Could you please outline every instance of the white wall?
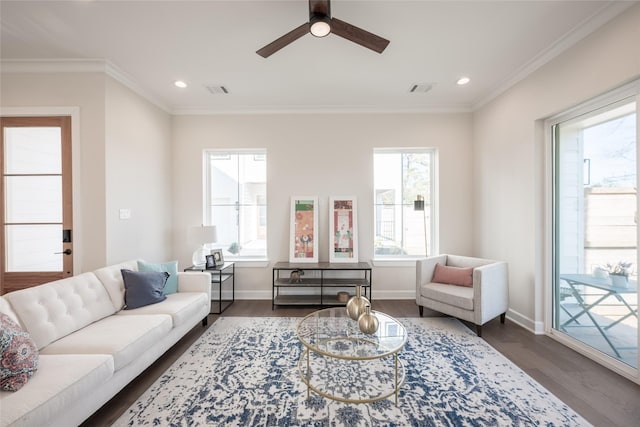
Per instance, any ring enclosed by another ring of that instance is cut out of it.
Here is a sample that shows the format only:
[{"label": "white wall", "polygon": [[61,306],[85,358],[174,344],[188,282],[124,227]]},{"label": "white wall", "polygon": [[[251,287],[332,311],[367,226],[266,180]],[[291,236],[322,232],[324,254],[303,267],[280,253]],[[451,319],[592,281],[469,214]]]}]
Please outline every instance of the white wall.
[{"label": "white wall", "polygon": [[19,109],[22,115],[29,115],[29,111],[46,111],[46,107],[72,107],[79,111],[79,141],[73,141],[74,152],[72,152],[74,167],[78,166],[80,170],[74,170],[73,184],[74,208],[74,271],[78,273],[105,266],[107,241],[105,218],[105,104],[104,99],[105,77],[104,73],[1,73],[0,104],[3,114]]},{"label": "white wall", "polygon": [[[239,298],[271,298],[271,267],[276,261],[288,261],[289,212],[291,195],[319,195],[320,212],[319,225],[321,231],[319,245],[320,261],[328,261],[328,198],[332,195],[355,195],[358,201],[359,259],[370,261],[373,255],[373,149],[380,147],[437,147],[439,151],[440,171],[440,247],[442,252],[472,254],[472,216],[471,179],[472,175],[471,118],[469,114],[265,114],[254,115],[174,116],[173,123],[174,257],[179,258],[181,266],[189,265],[193,249],[187,242],[187,228],[202,223],[202,151],[208,148],[267,148],[268,202],[268,248],[269,266],[260,268],[238,268],[237,273],[236,291]],[[415,266],[405,267],[376,267],[373,272],[373,298],[415,298]]]},{"label": "white wall", "polygon": [[[80,160],[80,176],[74,191],[81,215],[76,218],[75,240],[83,247],[77,272],[91,270],[132,255],[151,259],[178,258],[183,266],[189,264],[191,249],[186,242],[186,228],[202,222],[202,149],[213,147],[266,147],[269,155],[269,261],[288,260],[288,232],[289,196],[299,194],[319,195],[322,204],[320,228],[327,228],[326,202],[331,194],[358,196],[361,259],[368,260],[372,257],[372,148],[377,147],[436,146],[440,151],[440,251],[481,256],[507,260],[510,268],[511,317],[531,328],[540,328],[543,317],[543,227],[544,135],[541,120],[630,80],[640,75],[640,5],[635,6],[470,116],[466,114],[338,114],[179,116],[169,119],[152,106],[110,80],[104,73],[2,73],[0,92],[1,107],[77,107],[80,112]],[[408,297],[413,294],[414,268],[381,267],[374,270],[374,298]],[[241,297],[270,297],[270,267],[259,269],[240,269],[238,285]],[[131,163],[118,163],[129,155],[141,160],[145,153],[161,146],[144,164],[148,169],[140,170]],[[119,208],[131,207],[132,221],[124,223],[115,219]],[[167,205],[166,200],[173,200],[171,217],[156,217]],[[166,132],[171,132],[171,162],[166,161]],[[130,184],[143,175],[146,193]],[[326,260],[327,237],[320,241],[321,254]],[[140,134],[133,123],[138,121],[145,129]],[[173,236],[165,236],[171,222]],[[164,246],[169,244],[173,252],[167,253]],[[115,145],[106,147],[106,139]]]},{"label": "white wall", "polygon": [[549,259],[542,249],[544,238],[543,220],[545,212],[544,188],[545,144],[542,120],[568,108],[640,76],[640,5],[636,5],[588,37],[488,104],[476,111],[473,116],[475,220],[473,225],[475,246],[473,252],[481,256],[507,260],[510,271],[510,317],[541,333],[544,316],[544,290],[546,285],[543,271]]},{"label": "white wall", "polygon": [[[171,211],[171,118],[168,114],[111,78],[106,79],[106,169],[106,210],[107,242],[106,265],[139,258],[154,262],[167,261],[172,254]],[[130,219],[120,219],[120,209],[128,209],[131,213]]]},{"label": "white wall", "polygon": [[[5,73],[1,75],[0,107],[3,114],[20,110],[20,115],[29,115],[30,111],[47,111],[45,108],[80,111],[72,126],[79,126],[78,141],[73,141],[74,175],[73,183],[74,209],[74,272],[79,273],[92,270],[127,259],[144,258],[150,261],[168,259],[171,254],[171,146],[170,116],[103,73]],[[131,220],[121,222],[118,218],[119,207],[128,207],[133,211]]]}]

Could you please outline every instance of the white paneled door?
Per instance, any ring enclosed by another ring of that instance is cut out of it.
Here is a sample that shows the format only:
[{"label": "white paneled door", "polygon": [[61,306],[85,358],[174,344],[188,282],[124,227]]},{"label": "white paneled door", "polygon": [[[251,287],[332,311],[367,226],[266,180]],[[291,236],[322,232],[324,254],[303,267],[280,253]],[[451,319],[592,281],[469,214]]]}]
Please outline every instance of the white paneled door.
[{"label": "white paneled door", "polygon": [[0,163],[2,183],[0,190],[2,228],[0,232],[0,257],[1,275],[0,292],[5,293],[73,275],[73,255],[71,165],[71,118],[66,116],[52,117],[1,117]]}]

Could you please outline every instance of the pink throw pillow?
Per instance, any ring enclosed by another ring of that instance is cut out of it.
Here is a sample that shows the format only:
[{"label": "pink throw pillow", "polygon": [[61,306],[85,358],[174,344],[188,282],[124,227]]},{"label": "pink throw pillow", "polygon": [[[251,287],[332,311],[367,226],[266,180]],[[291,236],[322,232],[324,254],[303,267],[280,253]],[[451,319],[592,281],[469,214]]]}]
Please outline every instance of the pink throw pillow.
[{"label": "pink throw pillow", "polygon": [[470,267],[466,268],[444,266],[440,264],[436,264],[432,282],[468,287],[473,287],[473,268]]}]

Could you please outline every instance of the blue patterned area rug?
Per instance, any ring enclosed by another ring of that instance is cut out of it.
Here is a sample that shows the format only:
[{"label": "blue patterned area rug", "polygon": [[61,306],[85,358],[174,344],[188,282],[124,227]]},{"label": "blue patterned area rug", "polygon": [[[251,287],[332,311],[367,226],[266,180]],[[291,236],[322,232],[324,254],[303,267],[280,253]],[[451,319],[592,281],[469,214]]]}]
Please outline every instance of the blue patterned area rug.
[{"label": "blue patterned area rug", "polygon": [[[311,392],[311,398],[307,401],[307,388],[299,376],[298,361],[303,350],[294,332],[300,318],[263,318],[221,317],[115,422],[116,426],[423,426],[589,426],[586,421],[516,366],[454,318],[399,318],[407,329],[410,338],[400,356],[406,368],[405,381],[401,388],[397,407],[392,397],[377,402],[362,404],[345,404],[325,398]],[[373,374],[367,381],[376,381]]]}]

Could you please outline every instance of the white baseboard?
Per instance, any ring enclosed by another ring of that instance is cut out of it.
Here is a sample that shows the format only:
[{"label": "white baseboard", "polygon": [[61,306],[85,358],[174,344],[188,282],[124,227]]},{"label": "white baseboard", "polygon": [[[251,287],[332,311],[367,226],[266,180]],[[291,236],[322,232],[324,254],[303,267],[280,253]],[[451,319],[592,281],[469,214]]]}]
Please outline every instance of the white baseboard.
[{"label": "white baseboard", "polygon": [[246,291],[238,291],[236,288],[235,294],[235,298],[239,300],[272,300],[272,291],[256,291],[252,290]]},{"label": "white baseboard", "polygon": [[374,299],[393,300],[416,300],[416,294],[415,290],[405,291],[383,290],[377,290],[373,289],[373,295]]},{"label": "white baseboard", "polygon": [[511,309],[509,309],[507,313],[507,318],[511,321],[528,330],[537,335],[541,335],[545,334],[543,322],[533,320]]}]

